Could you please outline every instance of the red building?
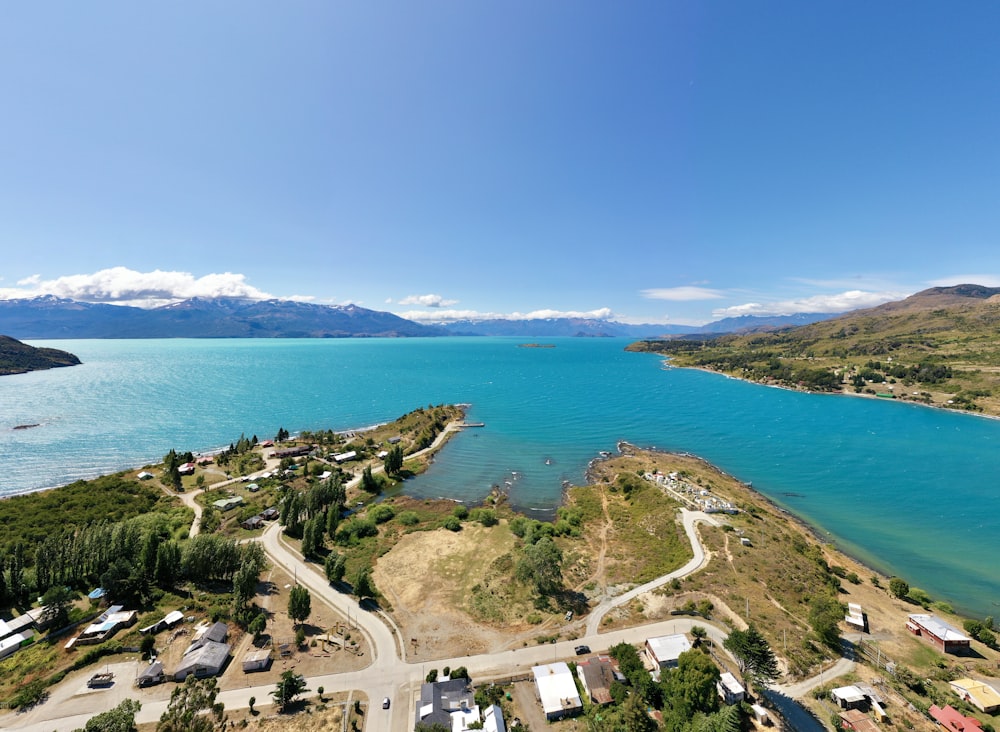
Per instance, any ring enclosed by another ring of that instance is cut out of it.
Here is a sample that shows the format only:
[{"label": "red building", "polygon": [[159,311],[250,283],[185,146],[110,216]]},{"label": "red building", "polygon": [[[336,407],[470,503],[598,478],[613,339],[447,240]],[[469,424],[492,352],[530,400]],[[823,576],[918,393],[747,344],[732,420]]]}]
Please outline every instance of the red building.
[{"label": "red building", "polygon": [[959,654],[967,653],[970,649],[971,639],[954,627],[935,616],[924,614],[910,614],[906,626],[907,630],[924,638],[944,653]]}]

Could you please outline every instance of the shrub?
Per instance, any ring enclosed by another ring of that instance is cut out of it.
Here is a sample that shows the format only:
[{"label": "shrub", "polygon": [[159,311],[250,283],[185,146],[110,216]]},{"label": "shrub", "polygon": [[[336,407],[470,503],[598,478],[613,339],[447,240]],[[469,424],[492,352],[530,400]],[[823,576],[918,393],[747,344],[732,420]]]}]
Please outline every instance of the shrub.
[{"label": "shrub", "polygon": [[419,518],[415,511],[404,511],[397,515],[396,521],[405,526],[413,526],[419,523]]},{"label": "shrub", "polygon": [[443,523],[444,528],[454,532],[460,531],[462,527],[461,522],[456,516],[449,516]]},{"label": "shrub", "polygon": [[366,512],[369,519],[373,520],[376,524],[380,524],[390,520],[395,516],[395,511],[392,506],[383,503],[372,507]]}]

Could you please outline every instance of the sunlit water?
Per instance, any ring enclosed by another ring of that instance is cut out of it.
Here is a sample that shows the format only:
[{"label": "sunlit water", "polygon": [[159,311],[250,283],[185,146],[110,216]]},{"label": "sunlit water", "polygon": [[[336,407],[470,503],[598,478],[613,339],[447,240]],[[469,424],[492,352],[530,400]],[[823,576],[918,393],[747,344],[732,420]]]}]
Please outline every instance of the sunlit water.
[{"label": "sunlit water", "polygon": [[[996,614],[1000,595],[1000,450],[1000,421],[891,402],[798,393],[758,386],[694,370],[664,369],[658,357],[623,352],[628,341],[616,339],[545,339],[556,348],[520,348],[518,340],[501,338],[434,339],[48,341],[35,343],[73,351],[85,362],[82,366],[0,378],[0,494],[33,490],[159,460],[171,447],[199,451],[227,445],[241,434],[272,437],[278,429],[346,429],[387,421],[421,405],[471,403],[468,419],[485,422],[487,427],[465,431],[441,450],[430,472],[406,483],[408,494],[478,501],[495,485],[506,486],[518,508],[548,512],[560,501],[563,482],[581,483],[588,462],[603,450],[613,451],[618,440],[700,455],[808,521],[849,552],[977,615]],[[14,431],[13,426],[37,423],[38,427]]]}]

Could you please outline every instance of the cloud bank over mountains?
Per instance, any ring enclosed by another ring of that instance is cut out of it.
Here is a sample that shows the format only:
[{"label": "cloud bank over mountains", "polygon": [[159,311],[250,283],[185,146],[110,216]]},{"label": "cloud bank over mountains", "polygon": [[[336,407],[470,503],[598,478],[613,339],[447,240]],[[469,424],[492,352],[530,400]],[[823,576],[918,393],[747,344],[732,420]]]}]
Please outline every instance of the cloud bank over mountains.
[{"label": "cloud bank over mountains", "polygon": [[[229,272],[209,274],[199,277],[187,272],[155,270],[151,272],[140,272],[120,266],[91,273],[64,276],[46,281],[36,275],[18,281],[15,288],[0,288],[0,299],[28,298],[47,295],[86,302],[136,306],[148,308],[192,298],[238,297],[263,300],[275,297],[247,283],[244,275]],[[294,297],[285,299],[305,300],[310,298]]]},{"label": "cloud bank over mountains", "polygon": [[[299,295],[287,296],[275,295],[248,283],[246,275],[232,272],[214,273],[197,276],[189,272],[155,270],[143,273],[121,265],[88,274],[77,274],[48,279],[35,275],[18,280],[14,287],[0,287],[0,300],[31,298],[46,295],[92,303],[102,303],[150,308],[195,298],[244,298],[254,300],[280,299],[301,302],[316,302],[316,297]],[[704,282],[672,287],[641,289],[634,294],[639,299],[681,303],[727,301],[738,304],[713,307],[710,312],[713,319],[746,316],[785,316],[800,313],[837,313],[874,306],[903,298],[924,287],[969,284],[1000,287],[1000,275],[970,274],[944,277],[912,287],[876,278],[859,277],[855,280],[832,281],[797,279],[791,281],[794,289],[815,294],[777,298],[745,289],[710,287]],[[583,310],[543,308],[525,312],[497,312],[455,307],[459,300],[431,292],[384,300],[389,309],[398,316],[421,323],[452,323],[457,321],[579,319],[614,321],[624,323],[673,323],[699,325],[709,321],[707,317],[697,320],[674,317],[638,317],[606,307]],[[849,287],[863,282],[868,288]]]}]

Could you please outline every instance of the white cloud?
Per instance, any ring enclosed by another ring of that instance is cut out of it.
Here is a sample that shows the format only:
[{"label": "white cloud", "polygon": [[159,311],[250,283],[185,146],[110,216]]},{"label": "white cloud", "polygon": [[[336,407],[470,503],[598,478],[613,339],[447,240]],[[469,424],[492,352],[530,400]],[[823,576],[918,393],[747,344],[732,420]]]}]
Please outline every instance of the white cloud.
[{"label": "white cloud", "polygon": [[928,284],[938,287],[946,287],[964,284],[973,284],[988,287],[1000,287],[1000,276],[987,274],[967,274],[947,277],[932,281]]},{"label": "white cloud", "polygon": [[[215,273],[198,277],[186,272],[166,271],[139,272],[123,267],[115,267],[88,274],[69,275],[45,281],[37,274],[18,281],[18,288],[0,288],[0,299],[26,298],[48,295],[88,302],[96,302],[151,307],[194,297],[241,297],[253,299],[269,299],[274,297],[246,283],[244,275],[235,273]],[[302,301],[312,299],[304,295],[293,298]]]},{"label": "white cloud", "polygon": [[406,306],[413,305],[424,307],[436,308],[447,307],[457,304],[458,300],[452,300],[446,299],[437,294],[428,294],[424,295],[411,295],[399,300],[398,304]]},{"label": "white cloud", "polygon": [[648,299],[675,301],[698,301],[724,298],[722,291],[696,286],[679,286],[681,287],[645,289],[641,291],[642,296]]},{"label": "white cloud", "polygon": [[752,302],[713,310],[713,318],[738,317],[744,315],[787,315],[810,312],[823,313],[835,313],[875,306],[887,302],[901,299],[910,293],[890,292],[871,292],[859,290],[851,290],[840,293],[821,295],[789,300],[769,302]]},{"label": "white cloud", "polygon": [[486,313],[473,310],[443,310],[396,312],[400,317],[421,322],[449,322],[459,320],[472,320],[476,321],[497,319],[512,320],[528,320],[562,318],[581,318],[603,320],[610,320],[614,318],[614,312],[608,308],[600,308],[590,311],[563,311],[551,309],[544,309],[523,313],[518,312],[508,313]]}]

